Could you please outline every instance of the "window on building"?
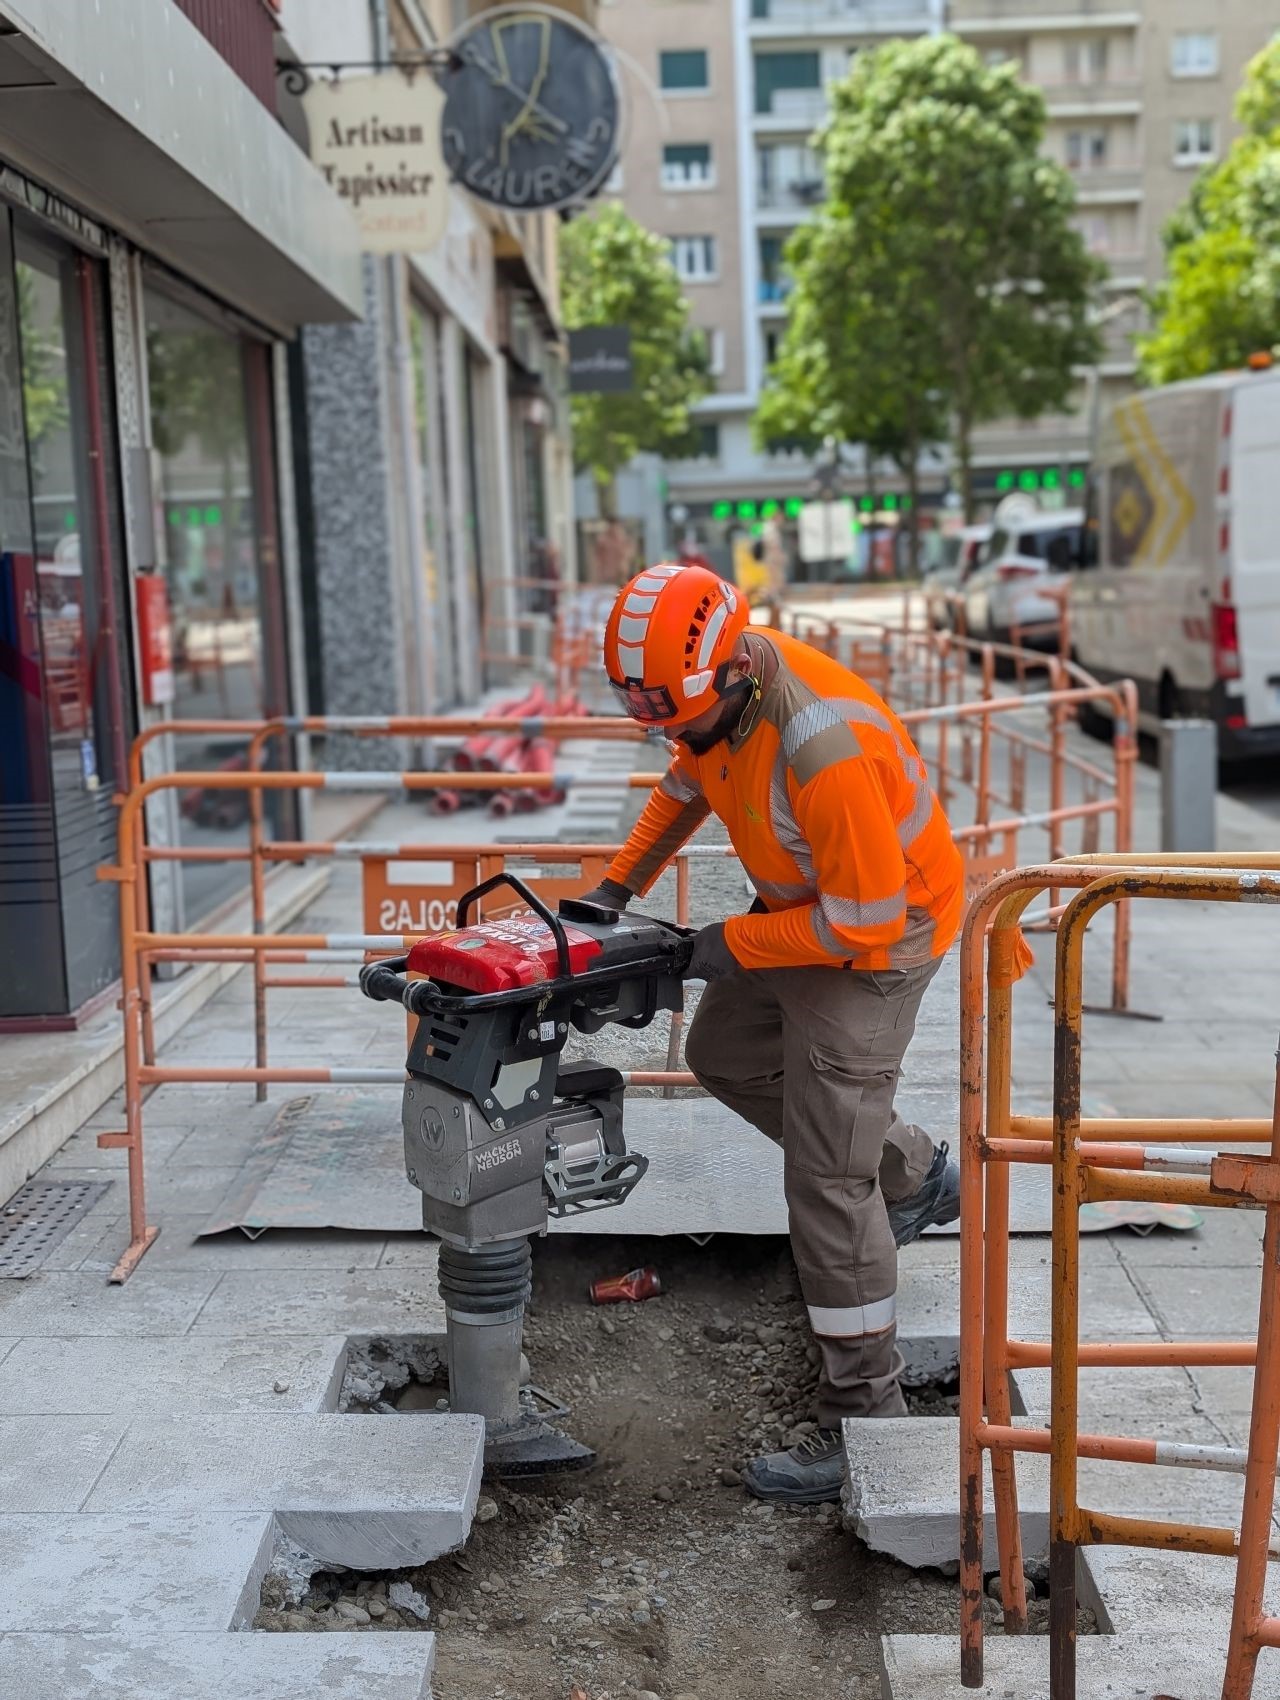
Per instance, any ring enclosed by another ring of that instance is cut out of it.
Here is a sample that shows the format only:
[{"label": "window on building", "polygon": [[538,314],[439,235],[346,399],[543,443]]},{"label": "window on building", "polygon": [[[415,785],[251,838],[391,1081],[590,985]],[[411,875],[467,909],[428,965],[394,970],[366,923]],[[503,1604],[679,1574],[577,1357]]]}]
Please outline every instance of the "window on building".
[{"label": "window on building", "polygon": [[785,271],[783,262],[784,240],[778,236],[760,237],[759,248],[759,296],[761,301],[767,303],[779,302],[785,299],[791,288],[791,279]]},{"label": "window on building", "polygon": [[793,116],[802,119],[816,112],[821,102],[821,63],[819,53],[813,50],[756,54],[754,62],[755,112],[762,115]]},{"label": "window on building", "polygon": [[666,144],[663,148],[661,178],[663,188],[678,189],[710,187],[714,182],[711,148],[708,143],[688,143],[684,144]]},{"label": "window on building", "polygon": [[757,204],[762,208],[808,207],[819,201],[825,189],[820,158],[807,145],[792,143],[762,145],[757,152]]},{"label": "window on building", "polygon": [[1064,65],[1065,79],[1068,83],[1089,85],[1106,81],[1109,66],[1110,42],[1105,36],[1067,42],[1064,47]]},{"label": "window on building", "polygon": [[692,333],[698,340],[704,350],[709,374],[714,377],[722,376],[725,368],[725,336],[723,330],[694,327]]},{"label": "window on building", "polygon": [[677,236],[671,242],[673,263],[679,277],[686,282],[709,281],[717,276],[717,259],[716,240],[713,235],[699,236]]},{"label": "window on building", "polygon": [[1065,157],[1068,168],[1074,170],[1103,168],[1107,164],[1109,143],[1108,132],[1104,129],[1070,130],[1066,137]]},{"label": "window on building", "polygon": [[1216,122],[1212,119],[1179,119],[1174,124],[1174,162],[1180,166],[1195,166],[1214,160],[1217,154]]},{"label": "window on building", "polygon": [[1089,252],[1095,254],[1106,254],[1112,247],[1110,222],[1105,214],[1084,214],[1075,219],[1075,226],[1083,238]]},{"label": "window on building", "polygon": [[1172,75],[1179,77],[1215,76],[1219,69],[1219,39],[1216,32],[1180,32],[1173,37],[1171,61]]},{"label": "window on building", "polygon": [[781,332],[771,328],[765,330],[763,335],[764,357],[766,367],[772,366],[778,356],[781,346]]},{"label": "window on building", "polygon": [[717,422],[698,423],[697,429],[698,443],[696,458],[709,459],[718,459],[720,455],[720,428]]},{"label": "window on building", "polygon": [[709,86],[708,52],[704,49],[685,50],[664,50],[659,53],[659,77],[661,89],[665,92],[705,92]]}]

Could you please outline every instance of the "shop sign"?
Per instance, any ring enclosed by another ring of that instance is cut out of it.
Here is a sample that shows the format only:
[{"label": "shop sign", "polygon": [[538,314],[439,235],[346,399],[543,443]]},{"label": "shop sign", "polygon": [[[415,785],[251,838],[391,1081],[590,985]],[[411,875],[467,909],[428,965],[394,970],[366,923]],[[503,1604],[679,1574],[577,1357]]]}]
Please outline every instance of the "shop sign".
[{"label": "shop sign", "polygon": [[631,350],[631,331],[627,326],[595,326],[569,331],[569,385],[571,393],[624,393],[632,391],[634,377]]},{"label": "shop sign", "polygon": [[515,212],[550,210],[586,200],[602,186],[616,161],[620,138],[620,97],[611,67],[599,39],[575,19],[540,6],[508,6],[487,12],[451,40],[452,65],[440,77],[445,91],[444,154],[451,173],[467,190],[488,203]]},{"label": "shop sign", "polygon": [[371,253],[419,252],[433,247],[444,235],[448,218],[449,189],[441,143],[442,92],[432,78],[396,70],[371,76],[314,80],[304,96],[312,159],[338,197],[349,206],[359,226],[364,250]]}]

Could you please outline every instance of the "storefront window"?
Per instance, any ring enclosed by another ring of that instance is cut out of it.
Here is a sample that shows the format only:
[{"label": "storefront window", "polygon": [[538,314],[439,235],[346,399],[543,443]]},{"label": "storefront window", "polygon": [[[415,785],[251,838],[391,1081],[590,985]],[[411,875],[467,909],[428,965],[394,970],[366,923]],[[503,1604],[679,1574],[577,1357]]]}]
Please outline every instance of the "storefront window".
[{"label": "storefront window", "polygon": [[100,264],[51,236],[10,226],[10,215],[0,207],[0,769],[4,851],[0,871],[0,951],[9,967],[0,995],[0,1016],[50,1018],[68,1014],[107,988],[119,972],[116,908],[95,872],[113,854],[115,821],[111,798],[131,727],[122,680],[129,666],[120,649],[122,568],[108,362],[102,333],[104,281]]},{"label": "storefront window", "polygon": [[[218,732],[217,721],[259,719],[282,710],[285,694],[274,504],[270,483],[271,445],[258,440],[269,421],[255,405],[255,364],[265,361],[264,348],[154,288],[146,292],[147,345],[152,438],[156,453],[161,545],[173,616],[175,693],[171,717],[212,722],[212,730],[178,740],[177,766],[189,770],[241,770],[245,764],[245,738]],[[193,789],[180,795],[183,843],[213,848],[237,845],[247,837],[248,798],[241,790]],[[197,918],[245,884],[243,866],[213,862],[182,863],[186,921]],[[280,830],[280,814],[268,807],[274,830]]]}]

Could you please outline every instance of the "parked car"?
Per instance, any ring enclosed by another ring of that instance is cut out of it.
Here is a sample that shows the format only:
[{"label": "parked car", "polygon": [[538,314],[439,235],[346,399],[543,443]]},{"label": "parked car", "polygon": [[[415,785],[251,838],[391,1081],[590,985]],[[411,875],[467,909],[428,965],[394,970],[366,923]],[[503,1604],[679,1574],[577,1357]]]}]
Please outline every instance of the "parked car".
[{"label": "parked car", "polygon": [[1084,514],[1080,509],[1044,513],[1019,521],[1016,528],[997,527],[989,540],[982,566],[970,576],[963,593],[966,627],[970,636],[997,642],[1010,642],[1014,627],[1033,628],[1022,640],[1032,647],[1055,648],[1061,607],[1056,598],[1042,594],[1047,585],[1066,585],[1084,550]]},{"label": "parked car", "polygon": [[1216,721],[1222,760],[1280,756],[1280,369],[1227,372],[1134,395],[1111,411],[1101,430],[1091,492],[1090,519],[1098,545],[1084,556],[1071,590],[1072,646],[1080,664],[1105,682],[1127,678],[1137,681],[1142,722],[1151,730],[1161,720],[1192,716]]},{"label": "parked car", "polygon": [[942,538],[942,559],[924,574],[921,585],[929,627],[936,630],[953,629],[955,625],[954,594],[961,590],[983,561],[986,546],[992,534],[991,525],[971,525]]}]

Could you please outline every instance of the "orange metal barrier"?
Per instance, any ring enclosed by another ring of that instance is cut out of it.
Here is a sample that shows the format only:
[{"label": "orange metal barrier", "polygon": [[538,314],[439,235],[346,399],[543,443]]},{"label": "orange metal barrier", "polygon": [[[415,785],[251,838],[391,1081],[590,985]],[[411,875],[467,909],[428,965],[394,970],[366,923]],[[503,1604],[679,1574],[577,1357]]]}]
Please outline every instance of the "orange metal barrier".
[{"label": "orange metal barrier", "polygon": [[[965,1686],[982,1686],[984,1514],[983,1453],[989,1453],[1006,1634],[1026,1630],[1026,1603],[1014,1462],[1017,1451],[1048,1452],[1051,1461],[1050,1700],[1075,1700],[1076,1547],[1107,1543],[1238,1556],[1238,1574],[1224,1700],[1249,1700],[1259,1647],[1280,1645],[1280,1621],[1262,1613],[1262,1578],[1267,1560],[1280,1428],[1280,1083],[1273,1119],[1083,1118],[1080,1100],[1083,948],[1086,926],[1107,907],[1149,897],[1280,904],[1280,855],[1084,857],[1004,874],[974,901],[961,945],[961,1387],[960,1391],[961,1673]],[[1235,1342],[1080,1342],[1079,1337],[1079,1204],[1121,1198],[1224,1207],[1267,1206],[1261,1315],[1257,1345]],[[1078,1433],[1078,1382],[1081,1366],[1256,1364],[1253,1417],[1248,1450]],[[1020,921],[1036,894],[1055,887],[1078,891],[1063,915],[1057,939],[1053,1118],[1011,1115],[1011,1001]],[[1233,1470],[1245,1476],[1245,1517],[1240,1531],[1104,1514],[1078,1506],[1077,1461],[1081,1457]],[[1010,1171],[1012,1162],[1050,1163],[1054,1171],[1052,1324],[1049,1344],[1008,1339]],[[1052,1370],[1052,1420],[1049,1430],[1012,1425],[1009,1371],[1034,1366]],[[1169,1148],[1216,1144],[1223,1139],[1270,1144],[1267,1158]]]},{"label": "orange metal barrier", "polygon": [[[119,863],[103,874],[120,882],[126,1079],[126,1129],[101,1141],[129,1149],[132,1240],[118,1271],[122,1279],[148,1244],[141,1158],[141,1087],[172,1080],[245,1079],[263,1099],[270,1080],[298,1080],[298,1071],[272,1069],[268,1055],[267,1001],[271,989],[346,985],[349,977],[313,967],[355,966],[380,948],[385,954],[449,919],[449,904],[511,856],[532,856],[551,865],[577,861],[588,879],[599,874],[607,846],[373,844],[269,839],[264,826],[263,793],[324,789],[379,791],[558,789],[570,782],[563,774],[368,771],[347,773],[268,769],[265,764],[273,740],[338,733],[360,737],[463,738],[479,732],[561,740],[587,736],[643,743],[647,735],[623,718],[431,718],[379,717],[284,717],[264,722],[182,721],[148,727],[134,742],[129,760],[129,790],[121,800]],[[978,801],[977,820],[954,834],[967,860],[970,886],[1015,860],[1021,830],[1048,825],[1052,834],[1078,819],[1086,836],[1107,816],[1114,820],[1117,846],[1127,849],[1132,817],[1132,770],[1119,745],[1113,775],[1093,770],[1110,793],[1068,802],[1065,793],[1067,758],[1060,734],[1037,740],[1003,722],[1030,712],[1046,712],[1060,726],[1077,702],[1106,697],[1123,709],[1125,693],[1087,681],[1044,693],[937,702],[902,714],[919,738],[934,728],[945,759],[948,728],[977,753],[968,775]],[[251,1070],[162,1070],[157,1063],[150,985],[152,964],[183,961],[242,962],[253,970],[255,1059]],[[335,857],[356,857],[366,864],[365,932],[357,935],[271,935],[266,930],[266,877],[272,865]],[[248,864],[252,933],[162,933],[151,928],[147,872],[152,862],[216,860]],[[152,845],[146,840],[146,799],[169,789],[248,793],[248,842],[234,847]],[[146,747],[159,737],[216,733],[246,739],[244,768],[143,777]],[[990,753],[997,726],[1025,764],[1030,753],[1043,753],[1051,763],[1051,812],[1027,813],[1024,792],[996,784]],[[431,881],[408,889],[418,906],[395,899],[389,870],[408,861],[442,864]],[[688,920],[690,857],[731,854],[722,847],[692,845],[676,861],[678,919]],[[672,1024],[667,1070],[632,1082],[672,1089],[693,1079],[678,1072],[679,1020]],[[1113,1006],[1123,1009],[1127,995],[1127,929],[1117,922]],[[579,783],[650,788],[661,775],[640,773]],[[943,646],[935,655],[945,677],[949,651]],[[349,1071],[319,1071],[324,1078],[350,1080]]]}]

